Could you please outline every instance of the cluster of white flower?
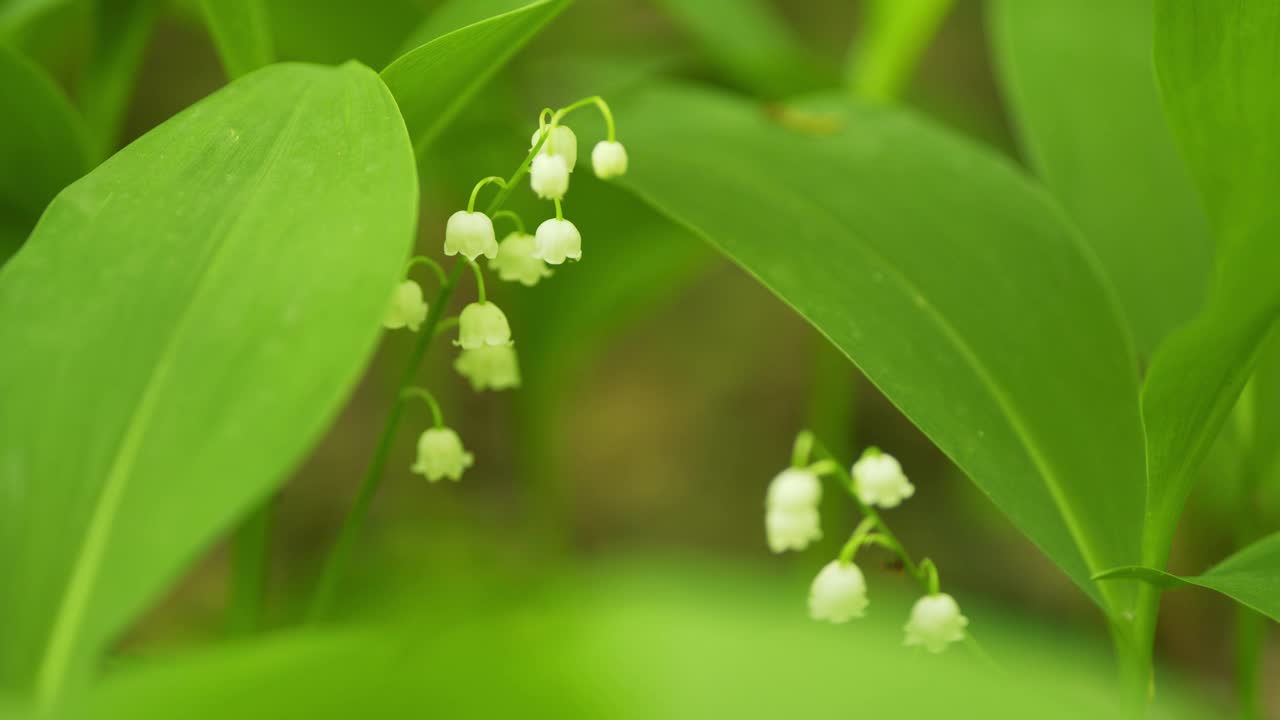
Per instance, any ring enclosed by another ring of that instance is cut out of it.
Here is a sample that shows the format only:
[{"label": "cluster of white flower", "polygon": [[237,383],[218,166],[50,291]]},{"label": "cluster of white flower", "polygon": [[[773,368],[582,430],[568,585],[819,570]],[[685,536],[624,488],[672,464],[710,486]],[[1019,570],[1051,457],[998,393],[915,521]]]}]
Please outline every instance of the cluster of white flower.
[{"label": "cluster of white flower", "polygon": [[877,544],[897,554],[906,570],[924,587],[926,594],[915,603],[905,627],[905,645],[924,647],[933,652],[942,652],[948,644],[963,640],[968,622],[953,597],[939,591],[938,571],[930,559],[915,564],[874,508],[894,508],[913,495],[914,489],[896,459],[874,447],[868,448],[847,473],[832,459],[809,462],[815,439],[808,432],[798,435],[791,466],[775,476],[766,493],[766,534],[771,551],[801,550],[822,537],[819,508],[822,495],[821,477],[836,476],[860,508],[863,518],[837,558],[823,567],[811,584],[808,604],[812,619],[840,624],[863,616],[868,604],[866,577],[854,561],[857,551],[866,544]]},{"label": "cluster of white flower", "polygon": [[[527,155],[510,180],[491,175],[474,185],[467,208],[456,212],[447,220],[443,252],[446,257],[460,256],[476,275],[478,299],[465,307],[456,319],[458,337],[454,344],[461,349],[453,367],[476,391],[513,389],[521,384],[519,364],[508,319],[499,307],[486,299],[483,273],[476,260],[483,256],[500,279],[530,287],[553,274],[549,266],[582,259],[582,237],[576,226],[564,217],[562,202],[568,190],[570,177],[577,163],[577,136],[563,121],[568,114],[582,107],[596,106],[605,120],[608,137],[591,151],[594,174],[605,180],[624,175],[629,161],[624,146],[616,140],[613,117],[606,103],[600,97],[590,97],[558,110],[543,109]],[[420,435],[413,471],[435,481],[446,477],[456,481],[475,459],[465,450],[457,433],[443,425],[438,404],[426,390],[409,388],[400,400],[415,395],[429,402],[437,424]],[[389,329],[406,328],[433,334],[450,321],[431,315],[421,285],[407,278],[395,288],[382,324]],[[542,222],[532,236],[526,232],[523,220],[514,212],[498,209],[525,172],[534,195],[553,202],[556,216]],[[481,189],[492,182],[503,189],[488,212],[477,211],[474,204]],[[437,262],[420,256],[409,263],[430,265],[440,279],[443,300],[453,288],[453,281]],[[495,230],[494,221],[506,216],[516,227],[499,242]]]}]

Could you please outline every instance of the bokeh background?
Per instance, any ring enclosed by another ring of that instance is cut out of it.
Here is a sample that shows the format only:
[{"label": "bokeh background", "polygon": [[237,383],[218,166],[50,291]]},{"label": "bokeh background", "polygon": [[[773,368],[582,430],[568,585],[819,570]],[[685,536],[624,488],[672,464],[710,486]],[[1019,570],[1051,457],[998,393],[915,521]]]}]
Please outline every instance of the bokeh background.
[{"label": "bokeh background", "polygon": [[[961,717],[1027,717],[1028,710],[1106,713],[1113,672],[1102,618],[1070,582],[1002,517],[982,494],[810,327],[742,271],[620,190],[579,172],[567,206],[583,232],[585,258],[533,289],[507,285],[490,291],[513,318],[525,383],[517,393],[473,394],[451,368],[453,348],[438,341],[421,376],[478,459],[460,484],[429,485],[409,472],[416,429],[429,421],[412,409],[342,595],[344,618],[409,618],[423,650],[405,657],[410,676],[398,706],[369,716],[414,717],[426,706],[453,716],[602,717],[918,717],[935,710]],[[865,4],[848,0],[765,2],[780,47],[800,48],[803,57],[773,58],[774,46],[749,46],[766,72],[742,73],[742,48],[709,43],[694,0],[579,0],[477,95],[423,163],[419,253],[438,256],[445,222],[480,176],[509,173],[522,157],[539,110],[591,94],[618,96],[659,76],[712,84],[758,98],[763,112],[788,95],[835,87],[866,23]],[[825,541],[801,555],[773,556],[763,542],[763,498],[766,484],[787,462],[795,432],[808,426],[849,462],[870,443],[898,456],[919,490],[888,518],[914,555],[933,557],[995,665],[959,646],[939,658],[901,648],[901,626],[917,590],[874,549],[862,556],[873,596],[868,619],[845,626],[817,625],[806,618],[807,581],[836,553],[855,521],[850,504],[831,491],[823,503]],[[254,632],[269,632],[292,623],[358,485],[411,337],[390,332],[340,419],[276,499],[266,612]],[[960,0],[941,24],[900,102],[1012,158],[1019,155],[989,62],[981,3]],[[427,0],[269,0],[272,28],[281,57],[327,63],[353,58],[382,68],[439,3]],[[1167,594],[1158,639],[1163,716],[1212,717],[1231,709],[1233,606],[1214,594],[1186,590]],[[150,43],[126,125],[134,138],[226,82],[196,10],[180,1],[163,12]],[[227,636],[229,548],[214,549],[124,641],[122,658],[158,658]],[[1234,500],[1216,479],[1212,462],[1174,552],[1174,570],[1201,570],[1235,548]],[[84,4],[71,3],[24,31],[25,48],[74,89],[88,41]],[[277,703],[283,718],[298,708],[287,687],[257,687],[227,695],[228,709]],[[359,655],[317,659],[313,682],[338,682],[361,669]],[[548,211],[521,192],[515,206],[531,221]],[[1267,652],[1268,678],[1280,673],[1280,651],[1273,638]],[[580,148],[589,148],[599,130],[593,120],[582,124]],[[743,5],[716,0],[730,26]],[[1280,683],[1271,683],[1269,705],[1280,708]]]}]

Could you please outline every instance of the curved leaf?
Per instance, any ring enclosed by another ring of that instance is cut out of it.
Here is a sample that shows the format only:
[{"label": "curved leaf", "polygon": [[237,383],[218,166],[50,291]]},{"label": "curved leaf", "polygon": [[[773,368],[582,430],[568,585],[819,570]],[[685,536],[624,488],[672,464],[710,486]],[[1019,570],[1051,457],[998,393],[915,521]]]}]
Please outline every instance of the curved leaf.
[{"label": "curved leaf", "polygon": [[439,37],[403,55],[382,71],[382,78],[395,96],[414,142],[415,151],[420,155],[477,90],[543,27],[566,7],[570,0],[538,0],[517,9],[462,28]]},{"label": "curved leaf", "polygon": [[1151,54],[1152,15],[1151,0],[1001,0],[988,5],[997,67],[1031,165],[1067,210],[1096,253],[1117,293],[1141,355],[1146,359],[1169,333],[1187,322],[1201,306],[1210,273],[1213,238],[1188,172],[1177,152],[1161,109]]},{"label": "curved leaf", "polygon": [[790,110],[788,126],[774,123],[757,106],[693,89],[648,91],[618,109],[621,131],[636,161],[624,184],[729,255],[815,325],[988,494],[998,506],[1093,598],[1117,610],[1129,603],[1133,588],[1098,589],[1090,579],[1093,572],[1137,559],[1144,492],[1135,364],[1118,312],[1089,257],[1046,197],[1000,158],[902,112],[832,100]]},{"label": "curved leaf", "polygon": [[266,10],[261,0],[201,0],[200,5],[202,13],[228,77],[233,80],[271,63],[274,57],[274,49]]},{"label": "curved leaf", "polygon": [[27,244],[0,273],[0,498],[0,616],[7,633],[0,650],[0,686],[30,690],[45,704],[87,673],[96,654],[222,531],[281,482],[334,416],[372,351],[386,302],[411,244],[418,192],[408,137],[392,98],[373,72],[353,64],[338,68],[278,64],[246,77],[159,126],[63,192],[50,206]]}]

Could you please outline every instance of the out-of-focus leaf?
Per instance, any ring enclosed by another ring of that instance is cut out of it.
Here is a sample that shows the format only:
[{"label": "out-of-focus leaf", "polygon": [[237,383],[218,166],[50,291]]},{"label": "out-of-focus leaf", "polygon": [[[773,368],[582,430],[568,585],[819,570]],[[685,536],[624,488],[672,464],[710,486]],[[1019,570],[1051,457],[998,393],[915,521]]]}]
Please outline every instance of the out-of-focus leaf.
[{"label": "out-of-focus leaf", "polygon": [[954,0],[870,0],[862,5],[863,22],[849,59],[847,82],[858,96],[883,101],[891,100],[901,96],[929,41],[953,4]]},{"label": "out-of-focus leaf", "polygon": [[479,88],[539,31],[568,5],[570,0],[537,0],[514,10],[445,34],[403,55],[382,71],[382,77],[395,96],[414,142],[415,151],[421,154]]},{"label": "out-of-focus leaf", "polygon": [[273,62],[274,52],[267,14],[261,0],[201,0],[201,10],[228,77],[233,80]]},{"label": "out-of-focus leaf", "polygon": [[416,219],[417,186],[410,146],[392,97],[373,72],[352,63],[341,68],[275,65],[234,83],[147,134],[57,196],[26,245],[0,272],[0,477],[0,619],[7,631],[0,649],[0,686],[29,691],[45,704],[84,680],[99,652],[214,538],[279,484],[335,414],[371,352],[390,291],[400,275]]},{"label": "out-of-focus leaf", "polygon": [[623,184],[724,252],[781,297],[830,339],[1089,595],[1116,613],[1127,609],[1136,587],[1097,588],[1090,578],[1113,558],[1138,558],[1144,490],[1135,362],[1118,311],[1087,252],[1047,196],[995,155],[897,110],[861,107],[846,100],[819,101],[789,110],[783,125],[754,105],[693,89],[655,89],[618,108],[635,163]]},{"label": "out-of-focus leaf", "polygon": [[677,24],[700,44],[711,60],[737,84],[761,97],[776,99],[831,85],[836,81],[835,74],[818,63],[799,38],[795,37],[781,17],[764,0],[654,0]]},{"label": "out-of-focus leaf", "polygon": [[68,4],[72,0],[3,0],[0,4],[0,36],[10,34],[43,13],[56,9],[61,6]]},{"label": "out-of-focus leaf", "polygon": [[1098,580],[1123,579],[1142,580],[1166,591],[1184,585],[1194,585],[1216,591],[1280,623],[1280,532],[1259,540],[1235,553],[1203,574],[1195,576],[1180,576],[1150,567],[1130,566],[1111,569],[1097,575]]},{"label": "out-of-focus leaf", "polygon": [[100,157],[106,157],[116,148],[149,39],[161,7],[161,0],[95,0],[93,7],[93,32],[90,57],[80,91],[80,103],[94,141],[94,148]]},{"label": "out-of-focus leaf", "polygon": [[397,56],[396,50],[424,15],[422,0],[262,0],[266,8],[275,52],[278,59],[334,64],[353,59],[375,68],[381,68]]},{"label": "out-of-focus leaf", "polygon": [[6,111],[0,114],[0,227],[0,264],[10,256],[23,241],[50,200],[65,186],[88,171],[91,165],[88,135],[83,121],[51,78],[40,68],[12,49],[0,44],[0,96],[6,98]]},{"label": "out-of-focus leaf", "polygon": [[529,4],[529,0],[447,0],[427,15],[413,30],[402,44],[398,55],[404,55],[421,46],[444,35],[467,26],[520,9]]},{"label": "out-of-focus leaf", "polygon": [[1146,360],[1169,333],[1188,321],[1201,306],[1211,270],[1213,238],[1190,177],[1174,145],[1161,108],[1151,55],[1152,9],[1150,0],[1001,0],[988,5],[997,66],[1031,166],[1055,194],[1093,248],[1118,295],[1141,356]]},{"label": "out-of-focus leaf", "polygon": [[1143,391],[1149,475],[1147,566],[1162,566],[1197,468],[1214,441],[1252,371],[1261,348],[1280,314],[1280,204],[1274,196],[1280,181],[1280,89],[1280,5],[1269,0],[1158,0],[1156,7],[1156,61],[1168,118],[1209,210],[1219,243],[1216,276],[1207,305],[1191,324],[1171,337],[1156,355]]}]

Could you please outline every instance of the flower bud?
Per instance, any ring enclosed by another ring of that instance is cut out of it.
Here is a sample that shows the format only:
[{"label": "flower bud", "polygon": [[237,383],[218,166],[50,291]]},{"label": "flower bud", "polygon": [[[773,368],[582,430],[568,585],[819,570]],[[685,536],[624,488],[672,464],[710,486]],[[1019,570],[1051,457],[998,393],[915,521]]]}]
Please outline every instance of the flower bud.
[{"label": "flower bud", "polygon": [[[568,126],[558,125],[551,130],[546,141],[540,150],[538,154],[555,155],[564,159],[567,171],[571,173],[576,166],[577,154],[577,139],[575,134]],[[545,128],[542,128],[534,132],[531,141],[530,148],[534,147]]]},{"label": "flower bud", "polygon": [[931,652],[938,653],[943,651],[949,643],[961,641],[965,636],[964,629],[968,623],[968,619],[962,615],[957,603],[950,595],[943,593],[921,597],[914,605],[908,622],[904,628],[906,635],[904,644],[908,646],[923,646]]},{"label": "flower bud", "polygon": [[592,163],[595,174],[602,179],[610,179],[625,174],[628,167],[628,157],[624,146],[620,143],[612,141],[603,141],[596,144],[592,152]]},{"label": "flower bud", "polygon": [[461,313],[459,320],[459,337],[456,344],[465,349],[474,349],[490,346],[511,345],[511,333],[508,321],[503,312],[494,304],[490,302],[468,304]]},{"label": "flower bud", "polygon": [[526,233],[512,232],[500,243],[497,257],[489,262],[489,266],[503,281],[518,282],[526,286],[532,287],[542,279],[550,276],[552,272],[541,259],[535,256],[536,246],[535,237]]},{"label": "flower bud", "polygon": [[531,188],[538,197],[549,200],[558,200],[563,198],[567,191],[569,184],[569,169],[564,159],[558,155],[548,155],[540,153],[533,159],[530,170],[530,180]]},{"label": "flower bud", "polygon": [[795,509],[767,509],[765,521],[767,540],[772,553],[781,553],[787,550],[802,550],[812,542],[822,538],[819,513],[816,507]]},{"label": "flower bud", "polygon": [[411,467],[412,472],[424,475],[428,480],[433,482],[445,477],[455,481],[459,480],[463,472],[473,464],[474,458],[472,454],[464,450],[460,438],[451,428],[432,428],[422,433],[418,441],[416,463]]},{"label": "flower bud", "polygon": [[813,473],[807,470],[798,468],[788,468],[775,477],[768,488],[766,500],[767,508],[773,510],[791,510],[816,509],[821,498],[821,484],[819,478]]},{"label": "flower bud", "polygon": [[836,559],[823,567],[812,583],[809,598],[810,615],[814,620],[841,623],[863,616],[868,603],[865,579],[859,568],[851,562],[846,564]]},{"label": "flower bud", "polygon": [[394,291],[389,305],[384,316],[383,324],[386,329],[396,329],[407,327],[411,330],[416,332],[427,316],[428,306],[423,297],[423,291],[419,284],[412,280],[405,280],[398,285]]},{"label": "flower bud", "polygon": [[851,473],[853,477],[855,490],[859,498],[868,505],[892,508],[913,495],[914,487],[903,473],[899,462],[891,456],[870,448],[853,466]]},{"label": "flower bud", "polygon": [[451,216],[447,223],[444,251],[448,257],[460,254],[472,260],[481,255],[491,259],[499,253],[494,227],[490,218],[482,212],[457,211]]},{"label": "flower bud", "polygon": [[462,350],[454,364],[455,369],[469,381],[474,391],[492,390],[497,391],[519,387],[520,383],[519,367],[515,350],[511,345],[499,345]]},{"label": "flower bud", "polygon": [[567,220],[549,219],[540,224],[536,231],[534,256],[552,265],[563,264],[566,259],[579,260],[581,256],[581,235],[573,223]]}]

